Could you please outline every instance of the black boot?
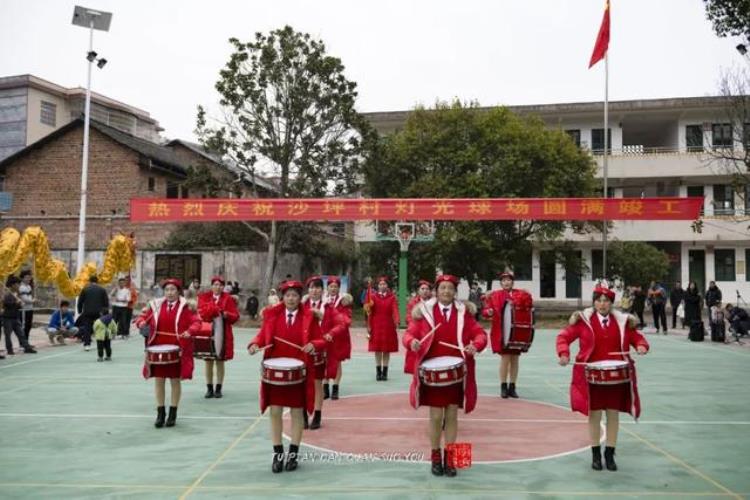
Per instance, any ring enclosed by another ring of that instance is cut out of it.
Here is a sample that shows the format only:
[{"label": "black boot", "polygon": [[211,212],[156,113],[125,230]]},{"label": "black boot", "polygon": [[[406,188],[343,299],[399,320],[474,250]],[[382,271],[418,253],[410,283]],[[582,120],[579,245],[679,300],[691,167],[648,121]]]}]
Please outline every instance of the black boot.
[{"label": "black boot", "polygon": [[448,449],[444,449],[444,462],[443,466],[444,470],[444,475],[448,477],[456,477],[457,473],[456,469],[451,465],[449,460],[450,456],[450,453]]},{"label": "black boot", "polygon": [[506,399],[509,397],[508,390],[508,384],[503,382],[502,384],[501,382],[501,398]]},{"label": "black boot", "polygon": [[610,471],[617,471],[617,466],[614,459],[615,451],[615,447],[606,446],[604,454],[606,467]]},{"label": "black boot", "polygon": [[382,369],[382,379],[380,380],[387,381],[388,379],[388,366],[383,366]]},{"label": "black boot", "polygon": [[165,420],[165,407],[163,406],[159,406],[161,407],[157,407],[157,418],[154,424],[156,428],[160,428],[164,426]]},{"label": "black boot", "polygon": [[166,422],[166,427],[172,427],[175,425],[177,416],[177,407],[175,406],[170,406],[169,409],[169,413]]},{"label": "black boot", "polygon": [[515,383],[510,383],[508,387],[508,396],[512,398],[519,398],[518,394],[516,392],[515,387]]},{"label": "black boot", "polygon": [[335,384],[332,387],[331,399],[334,400],[338,400],[339,398],[339,385]]},{"label": "black boot", "polygon": [[433,449],[431,453],[431,471],[433,475],[440,476],[444,476],[444,470],[443,466],[441,449]]},{"label": "black boot", "polygon": [[376,380],[379,381],[383,380],[382,375],[382,367],[378,365],[376,368]]},{"label": "black boot", "polygon": [[307,412],[304,408],[303,411],[303,428],[305,429],[309,429],[308,413]]},{"label": "black boot", "polygon": [[272,471],[274,473],[278,473],[282,472],[284,465],[284,454],[283,445],[273,445],[274,454],[273,452]]},{"label": "black boot", "polygon": [[323,410],[315,410],[312,422],[310,426],[310,429],[315,430],[315,429],[319,429],[321,427],[322,411]]},{"label": "black boot", "polygon": [[208,399],[209,398],[214,398],[215,396],[214,390],[212,384],[207,384],[207,391],[204,397]]},{"label": "black boot", "polygon": [[293,471],[297,469],[298,465],[297,459],[299,447],[298,445],[290,444],[285,466],[285,471]]},{"label": "black boot", "polygon": [[324,383],[323,386],[323,399],[329,399],[330,397],[330,387],[328,383]]},{"label": "black boot", "polygon": [[592,469],[599,471],[603,469],[602,465],[601,454],[601,446],[591,446],[592,454]]},{"label": "black boot", "polygon": [[218,384],[215,386],[214,397],[217,398],[221,398],[223,397],[222,392],[222,384]]}]

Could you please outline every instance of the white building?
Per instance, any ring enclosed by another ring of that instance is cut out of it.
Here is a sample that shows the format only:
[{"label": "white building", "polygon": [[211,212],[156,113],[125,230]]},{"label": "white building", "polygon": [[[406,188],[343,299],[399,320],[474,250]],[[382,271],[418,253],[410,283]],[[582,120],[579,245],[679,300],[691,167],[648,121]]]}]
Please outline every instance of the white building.
[{"label": "white building", "polygon": [[[681,281],[684,287],[693,279],[704,292],[709,281],[716,281],[726,301],[735,301],[737,291],[750,302],[750,205],[742,202],[750,197],[750,191],[739,197],[732,188],[728,171],[709,161],[712,148],[742,148],[742,144],[735,143],[731,125],[726,123],[723,99],[712,97],[698,97],[610,102],[611,155],[608,162],[608,186],[612,197],[704,196],[704,225],[700,234],[692,230],[692,221],[650,221],[616,222],[610,234],[611,239],[649,242],[666,252],[671,262],[670,281]],[[565,268],[556,263],[550,252],[536,246],[526,263],[518,263],[515,270],[519,278],[519,286],[529,289],[535,296],[548,301],[575,303],[590,296],[594,286],[593,276],[601,276],[601,234],[581,236],[570,233],[564,236],[575,243],[591,272],[581,277],[566,275]],[[550,126],[564,129],[579,146],[592,151],[599,166],[598,176],[602,177],[603,125],[603,102],[508,107],[516,113],[537,115]],[[403,124],[408,112],[367,113],[368,118],[381,133],[392,133]],[[356,232],[361,241],[373,240],[373,236],[366,226]]]}]

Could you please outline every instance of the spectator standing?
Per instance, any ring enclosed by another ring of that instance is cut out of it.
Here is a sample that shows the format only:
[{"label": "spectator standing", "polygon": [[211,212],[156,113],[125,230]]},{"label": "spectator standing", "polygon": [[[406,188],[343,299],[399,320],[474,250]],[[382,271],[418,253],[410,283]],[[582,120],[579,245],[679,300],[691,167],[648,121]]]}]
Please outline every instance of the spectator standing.
[{"label": "spectator standing", "polygon": [[659,332],[660,324],[665,336],[667,333],[666,310],[667,295],[665,289],[660,285],[654,281],[652,281],[648,291],[648,300],[651,306],[654,320],[654,325],[657,333]]},{"label": "spectator standing", "polygon": [[123,339],[129,334],[129,323],[127,320],[127,313],[131,298],[131,293],[130,289],[127,285],[127,280],[124,278],[119,278],[117,286],[112,292],[110,296],[112,304],[112,316],[118,327],[117,335]]},{"label": "spectator standing", "polygon": [[90,348],[94,322],[99,318],[103,309],[109,309],[109,298],[105,289],[98,284],[98,279],[96,275],[92,275],[89,279],[89,284],[86,285],[79,296],[77,307],[79,327],[85,350],[89,352]]},{"label": "spectator standing", "polygon": [[21,310],[23,303],[19,296],[19,288],[21,281],[18,277],[12,275],[7,278],[6,285],[6,292],[3,298],[2,325],[5,336],[6,350],[8,355],[13,355],[14,351],[12,342],[11,333],[15,333],[19,341],[20,346],[23,348],[25,353],[36,353],[33,347],[29,344],[22,327],[21,322]]},{"label": "spectator standing", "polygon": [[471,285],[468,300],[476,306],[475,320],[479,321],[481,318],[481,312],[484,307],[482,300],[482,296],[483,292],[476,282]]},{"label": "spectator standing", "polygon": [[21,319],[22,329],[28,342],[30,338],[30,331],[33,325],[34,305],[35,301],[34,296],[34,289],[33,276],[31,270],[25,270],[20,273],[21,282],[19,286],[18,294],[22,302]]},{"label": "spectator standing", "polygon": [[[681,286],[681,282],[676,282],[674,287],[671,291],[669,295],[669,300],[672,310],[672,328],[676,330],[676,325],[677,313],[680,305],[684,301],[685,291]],[[681,327],[684,328],[685,324],[684,315],[681,319]]]},{"label": "spectator standing", "polygon": [[685,313],[685,323],[688,327],[695,321],[701,321],[701,304],[702,298],[694,281],[691,281],[685,294],[684,299],[685,307],[684,305]]},{"label": "spectator standing", "polygon": [[710,312],[712,307],[721,304],[722,298],[722,294],[721,290],[717,287],[715,281],[710,281],[709,286],[705,294],[705,305]]},{"label": "spectator standing", "polygon": [[644,314],[646,296],[642,289],[640,285],[636,285],[631,288],[632,307],[631,312],[639,317],[639,322],[638,329],[645,327]]},{"label": "spectator standing", "polygon": [[259,306],[259,301],[256,295],[255,290],[251,290],[248,298],[246,304],[246,311],[248,315],[249,315],[251,319],[257,319],[257,317]]},{"label": "spectator standing", "polygon": [[132,279],[129,275],[126,279],[126,284],[130,291],[130,300],[127,306],[125,318],[125,335],[129,337],[130,330],[130,326],[132,321],[134,308],[137,303],[138,297],[138,292]]}]

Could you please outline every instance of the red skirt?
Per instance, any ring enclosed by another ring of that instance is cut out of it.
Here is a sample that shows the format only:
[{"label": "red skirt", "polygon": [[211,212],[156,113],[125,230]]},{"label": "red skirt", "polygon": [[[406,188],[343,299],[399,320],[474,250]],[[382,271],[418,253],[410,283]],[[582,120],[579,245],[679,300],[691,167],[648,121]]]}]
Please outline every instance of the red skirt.
[{"label": "red skirt", "polygon": [[303,380],[303,382],[296,384],[282,386],[263,383],[263,388],[268,396],[268,403],[269,405],[293,408],[305,408],[305,394],[306,384]]},{"label": "red skirt", "polygon": [[167,378],[175,378],[179,379],[181,376],[181,363],[180,362],[176,363],[167,364],[159,365],[150,365],[150,377]]},{"label": "red skirt", "polygon": [[502,346],[500,346],[500,350],[499,350],[498,354],[503,355],[516,355],[516,356],[520,355],[524,352],[523,351],[518,349],[514,349],[506,348]]},{"label": "red skirt", "polygon": [[627,413],[631,410],[631,395],[629,382],[624,384],[609,385],[589,384],[589,392],[590,410],[616,410]]},{"label": "red skirt", "polygon": [[439,387],[429,386],[420,383],[420,406],[443,407],[450,405],[456,405],[460,408],[463,408],[463,382],[459,382],[451,385]]},{"label": "red skirt", "polygon": [[321,380],[326,378],[326,363],[322,363],[322,364],[315,365],[315,379],[317,380]]}]

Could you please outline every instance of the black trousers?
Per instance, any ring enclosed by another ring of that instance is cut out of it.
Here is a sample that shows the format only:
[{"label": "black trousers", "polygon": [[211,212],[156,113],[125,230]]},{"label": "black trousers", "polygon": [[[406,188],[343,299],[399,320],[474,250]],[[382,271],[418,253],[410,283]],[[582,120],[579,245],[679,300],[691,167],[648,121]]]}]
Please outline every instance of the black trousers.
[{"label": "black trousers", "polygon": [[652,313],[653,313],[655,329],[658,331],[661,323],[661,325],[664,331],[668,329],[666,317],[665,304],[652,304]]},{"label": "black trousers", "polygon": [[84,346],[89,346],[91,343],[91,339],[93,332],[93,325],[96,320],[98,316],[81,315],[78,320],[79,324],[79,330]]},{"label": "black trousers", "polygon": [[22,317],[22,321],[23,331],[25,336],[28,342],[30,336],[30,331],[33,325],[33,317],[34,313],[33,310],[22,310],[21,313]]},{"label": "black trousers", "polygon": [[[676,327],[677,317],[677,311],[679,307],[679,303],[677,306],[673,306],[672,309],[672,328],[674,329],[678,328]],[[685,323],[683,318],[682,320],[681,318],[681,326],[684,328]]]},{"label": "black trousers", "polygon": [[113,318],[117,325],[117,335],[122,336],[126,336],[129,332],[129,328],[128,311],[132,311],[126,307],[114,306],[113,309]]},{"label": "black trousers", "polygon": [[2,318],[2,325],[5,336],[6,352],[11,353],[14,351],[11,337],[11,333],[15,333],[19,341],[20,346],[24,349],[27,350],[31,348],[23,331],[20,319],[16,318]]},{"label": "black trousers", "polygon": [[98,357],[102,358],[105,351],[107,358],[110,358],[112,354],[111,347],[111,339],[104,340],[96,340]]}]

